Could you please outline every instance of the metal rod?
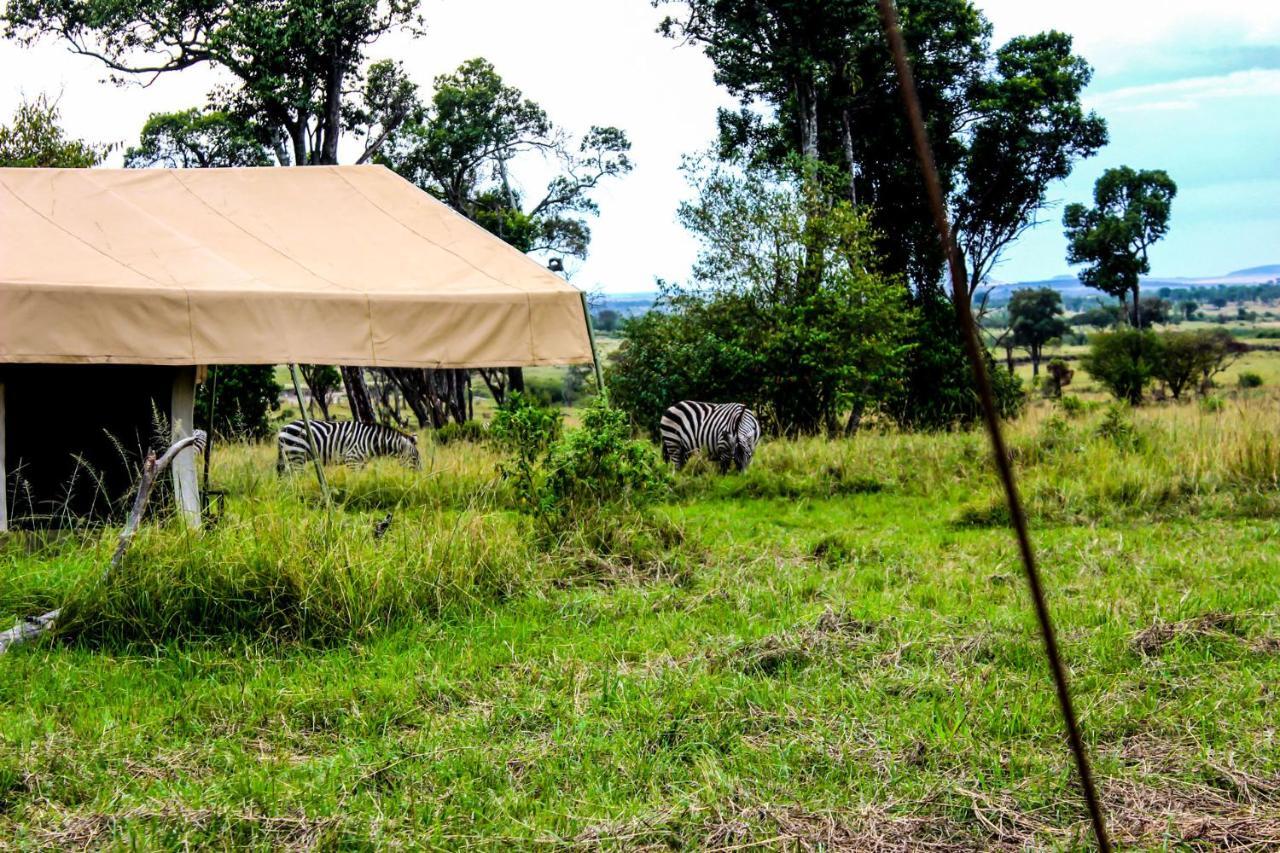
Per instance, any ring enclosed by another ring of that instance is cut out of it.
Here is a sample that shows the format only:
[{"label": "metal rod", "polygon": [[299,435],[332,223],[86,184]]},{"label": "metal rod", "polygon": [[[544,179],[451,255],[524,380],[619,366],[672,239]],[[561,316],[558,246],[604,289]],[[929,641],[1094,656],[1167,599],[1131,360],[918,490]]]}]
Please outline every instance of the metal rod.
[{"label": "metal rod", "polygon": [[317,444],[315,440],[307,408],[303,401],[297,365],[290,363],[290,370],[295,393],[299,406],[316,474],[322,495],[326,504],[329,503],[330,497]]},{"label": "metal rod", "polygon": [[597,382],[598,392],[603,395],[605,388],[593,327],[590,316],[586,292],[579,290],[587,330],[593,358],[593,363]]},{"label": "metal rod", "polygon": [[202,495],[207,507],[209,499],[208,495],[209,487],[211,451],[214,441],[214,420],[216,413],[218,366],[214,365],[210,367],[210,403],[208,416],[206,445],[203,456],[203,480]]},{"label": "metal rod", "polygon": [[879,0],[881,16],[899,79],[901,93],[933,216],[950,269],[953,301],[977,388],[997,470],[1003,486],[1025,573],[1027,578],[1077,771],[1084,794],[1095,839],[1100,850],[1110,853],[1111,849],[1102,809],[1070,693],[1066,669],[1062,661],[1033,550],[1008,451],[1003,436],[970,304],[970,296],[961,260],[949,224],[938,175],[905,47],[894,0]]}]

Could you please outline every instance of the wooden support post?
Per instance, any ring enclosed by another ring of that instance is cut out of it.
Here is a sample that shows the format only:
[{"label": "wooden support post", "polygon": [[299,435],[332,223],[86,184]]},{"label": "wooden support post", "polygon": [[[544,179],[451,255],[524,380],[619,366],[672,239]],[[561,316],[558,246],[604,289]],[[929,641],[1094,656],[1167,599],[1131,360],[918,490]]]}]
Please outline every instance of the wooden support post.
[{"label": "wooden support post", "polygon": [[[201,509],[194,447],[188,447],[177,455],[171,466],[177,508],[191,527],[198,528],[201,523]],[[172,435],[171,440],[176,442],[193,435],[196,367],[179,367],[176,373],[172,391],[170,417]]]},{"label": "wooden support post", "polygon": [[6,473],[5,452],[6,442],[5,417],[5,385],[0,381],[0,533],[8,531],[7,498],[8,489]]},{"label": "wooden support post", "polygon": [[593,327],[591,322],[586,291],[580,291],[581,302],[593,358],[593,362],[597,383],[598,392],[603,394],[605,390],[601,366],[597,349]]}]

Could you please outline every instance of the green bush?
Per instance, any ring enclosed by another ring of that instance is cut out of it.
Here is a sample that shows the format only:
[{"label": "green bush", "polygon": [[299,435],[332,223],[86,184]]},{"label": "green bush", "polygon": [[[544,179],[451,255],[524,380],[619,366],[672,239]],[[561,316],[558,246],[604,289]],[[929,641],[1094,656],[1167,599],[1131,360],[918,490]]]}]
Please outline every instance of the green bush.
[{"label": "green bush", "polygon": [[602,507],[637,507],[646,505],[669,488],[671,476],[649,443],[633,440],[627,413],[610,406],[607,396],[600,397],[582,411],[582,426],[561,435],[559,414],[530,403],[519,395],[499,412],[491,431],[509,457],[499,467],[504,477],[513,482],[521,510],[533,513],[545,532],[557,533],[570,521],[578,522]]},{"label": "green bush", "polygon": [[195,405],[196,422],[220,439],[252,438],[259,439],[270,433],[270,413],[278,409],[282,387],[275,379],[274,367],[267,365],[218,365],[211,368],[207,379],[197,390]]},{"label": "green bush", "polygon": [[1141,402],[1144,390],[1153,377],[1160,363],[1162,348],[1161,339],[1153,332],[1125,329],[1093,335],[1088,353],[1081,358],[1081,365],[1091,377],[1104,386],[1116,399],[1135,405]]},{"label": "green bush", "polygon": [[1107,439],[1120,448],[1126,450],[1141,450],[1144,445],[1143,439],[1132,420],[1128,407],[1122,403],[1116,402],[1108,406],[1102,420],[1095,429],[1098,437]]},{"label": "green bush", "polygon": [[1240,374],[1238,378],[1238,383],[1240,388],[1245,389],[1257,388],[1263,385],[1263,379],[1261,375],[1255,372],[1245,371]]},{"label": "green bush", "polygon": [[559,510],[619,503],[635,506],[645,505],[664,492],[670,484],[670,474],[649,443],[633,440],[627,414],[609,405],[607,399],[599,398],[582,411],[582,427],[569,431],[549,448],[547,459],[547,498],[552,508]]},{"label": "green bush", "polygon": [[1058,402],[1064,413],[1070,418],[1074,418],[1083,413],[1086,409],[1086,404],[1078,396],[1070,395],[1064,395],[1059,398]]}]

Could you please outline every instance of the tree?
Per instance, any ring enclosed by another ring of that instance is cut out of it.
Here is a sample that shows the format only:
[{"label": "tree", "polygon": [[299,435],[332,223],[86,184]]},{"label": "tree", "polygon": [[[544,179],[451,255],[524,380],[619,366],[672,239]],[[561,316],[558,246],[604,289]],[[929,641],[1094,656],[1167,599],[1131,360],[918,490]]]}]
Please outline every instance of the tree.
[{"label": "tree", "polygon": [[[491,63],[481,57],[464,62],[455,72],[436,77],[431,102],[394,134],[377,159],[519,250],[585,258],[592,233],[585,219],[599,212],[592,195],[602,182],[631,172],[630,143],[624,131],[614,127],[592,127],[577,141],[553,124],[543,108],[503,81]],[[516,160],[531,153],[554,159],[560,169],[529,202],[514,180]],[[509,368],[505,377],[490,368],[481,374],[499,404],[508,389],[523,391],[523,375],[519,368]]]},{"label": "tree", "polygon": [[332,395],[341,385],[341,375],[335,367],[327,365],[312,365],[304,364],[299,366],[303,378],[308,387],[312,400],[319,409],[323,420],[330,420],[329,402]]},{"label": "tree", "polygon": [[611,309],[605,309],[598,312],[593,319],[594,326],[597,331],[606,332],[613,332],[617,330],[622,319],[619,313]]},{"label": "tree", "polygon": [[1099,305],[1082,311],[1071,318],[1069,322],[1076,326],[1090,326],[1098,330],[1107,329],[1123,322],[1124,312],[1112,306],[1104,305]]},{"label": "tree", "polygon": [[1014,342],[1026,349],[1032,361],[1033,375],[1038,375],[1043,348],[1045,344],[1070,332],[1070,327],[1062,317],[1064,312],[1060,293],[1052,288],[1020,289],[1012,294],[1008,309]]},{"label": "tree", "polygon": [[[850,202],[869,202],[887,272],[900,274],[917,288],[938,289],[944,263],[907,133],[894,72],[875,5],[864,0],[745,0],[692,0],[662,22],[661,33],[700,45],[715,65],[716,80],[742,103],[739,111],[720,111],[720,156],[779,168],[795,156],[804,164],[822,163],[841,171]],[[1055,32],[1017,38],[993,52],[989,45],[991,26],[969,0],[919,0],[900,8],[901,22],[941,178],[955,224],[957,241],[968,260],[969,298],[1007,246],[1031,225],[1045,205],[1048,184],[1069,174],[1074,162],[1095,152],[1106,140],[1105,124],[1097,115],[1083,112],[1079,97],[1092,76],[1088,64],[1073,54],[1071,37]]]},{"label": "tree", "polygon": [[1162,356],[1162,341],[1155,333],[1131,328],[1097,334],[1091,338],[1089,351],[1081,358],[1081,366],[1115,397],[1136,406],[1141,402],[1144,390],[1158,369]]},{"label": "tree", "polygon": [[1157,324],[1163,325],[1174,321],[1173,306],[1168,301],[1158,297],[1144,295],[1141,299],[1141,309],[1138,315],[1138,323],[1140,328],[1147,329]]},{"label": "tree", "polygon": [[[103,0],[14,0],[4,9],[5,36],[28,45],[46,36],[61,39],[73,52],[99,59],[118,79],[137,76],[149,79],[204,63],[219,68],[236,81],[209,94],[212,109],[259,124],[280,165],[337,164],[339,139],[348,131],[367,142],[356,162],[365,162],[417,108],[416,90],[396,63],[381,62],[365,67],[366,50],[391,29],[414,28],[420,21],[416,0],[180,0],[168,3]],[[360,368],[341,368],[354,418],[372,423],[375,412]]]},{"label": "tree", "polygon": [[1190,300],[1186,300],[1179,303],[1177,307],[1186,321],[1191,321],[1200,306],[1195,302]]},{"label": "tree", "polygon": [[0,125],[0,167],[87,168],[101,164],[113,146],[90,143],[83,140],[68,139],[59,124],[60,115],[57,104],[41,95],[18,106],[9,125]]},{"label": "tree", "polygon": [[274,367],[267,365],[218,365],[211,368],[209,379],[198,387],[195,402],[195,417],[211,434],[224,439],[263,439],[270,431],[270,413],[279,408],[279,399],[282,387],[275,377]]},{"label": "tree", "polygon": [[1077,203],[1069,205],[1064,212],[1063,223],[1068,244],[1067,259],[1070,264],[1088,264],[1079,276],[1083,282],[1118,298],[1124,303],[1129,292],[1133,294],[1132,325],[1141,327],[1140,275],[1150,273],[1149,248],[1168,232],[1172,201],[1177,191],[1176,185],[1164,170],[1136,171],[1126,166],[1107,170],[1095,183],[1093,208]]},{"label": "tree", "polygon": [[1061,398],[1064,387],[1070,384],[1074,376],[1074,371],[1064,359],[1055,358],[1050,360],[1046,368],[1048,379],[1046,385],[1047,395],[1056,398]]},{"label": "tree", "polygon": [[[665,286],[658,310],[628,321],[622,328],[623,344],[610,367],[606,383],[614,402],[630,413],[637,423],[655,432],[662,410],[681,399],[737,401],[753,406],[769,429],[788,434],[840,429],[838,418],[848,414],[845,429],[856,427],[863,412],[880,406],[902,377],[912,316],[902,284],[878,273],[867,218],[845,201],[831,203],[825,189],[756,170],[744,174],[719,166],[695,177],[699,199],[681,206],[680,218],[702,245],[693,273],[701,291]],[[821,279],[807,278],[819,246]]]},{"label": "tree", "polygon": [[217,110],[192,108],[184,111],[152,114],[142,128],[139,144],[126,150],[124,158],[126,167],[204,168],[242,166],[268,166],[274,164],[264,129],[241,117]]}]

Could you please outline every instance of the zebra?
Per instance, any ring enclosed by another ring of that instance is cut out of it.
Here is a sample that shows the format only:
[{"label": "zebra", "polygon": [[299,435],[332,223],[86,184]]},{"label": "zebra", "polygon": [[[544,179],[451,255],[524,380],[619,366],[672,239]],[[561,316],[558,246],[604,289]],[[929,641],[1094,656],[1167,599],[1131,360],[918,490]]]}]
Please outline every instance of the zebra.
[{"label": "zebra", "polygon": [[661,418],[660,429],[664,461],[674,462],[677,470],[681,469],[691,454],[700,449],[718,463],[723,473],[733,467],[744,472],[750,464],[760,435],[759,422],[745,404],[737,403],[716,404],[692,401],[682,401],[667,409]]},{"label": "zebra", "polygon": [[[416,467],[420,465],[420,458],[416,443],[416,436],[403,433],[390,427],[351,421],[311,421],[311,428],[322,462],[327,463],[338,461],[355,464],[376,456],[395,456]],[[277,436],[277,472],[282,473],[292,464],[301,464],[312,457],[305,422],[299,419],[281,428]]]}]

